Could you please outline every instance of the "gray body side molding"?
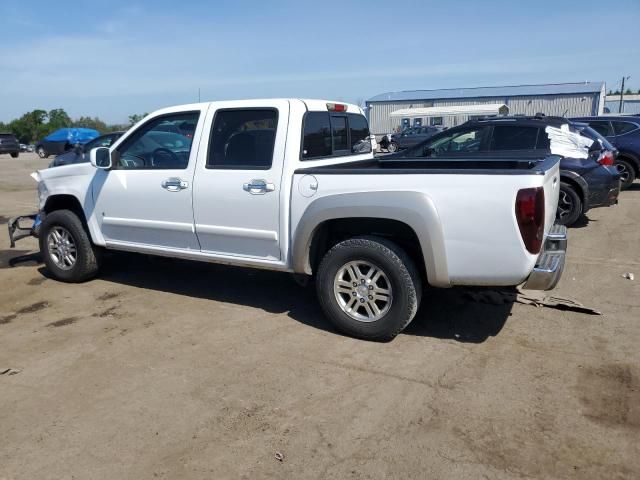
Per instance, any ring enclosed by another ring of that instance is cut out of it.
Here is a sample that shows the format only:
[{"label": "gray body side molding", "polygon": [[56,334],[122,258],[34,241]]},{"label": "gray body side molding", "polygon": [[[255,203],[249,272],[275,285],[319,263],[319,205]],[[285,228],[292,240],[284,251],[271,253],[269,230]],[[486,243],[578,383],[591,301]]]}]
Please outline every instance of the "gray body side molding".
[{"label": "gray body side molding", "polygon": [[389,192],[365,192],[340,194],[318,198],[307,207],[298,225],[292,244],[292,260],[293,270],[297,273],[313,274],[309,257],[312,239],[319,225],[328,220],[351,218],[377,218],[393,220],[404,223],[413,229],[419,239],[427,273],[429,284],[439,287],[450,287],[444,240],[440,219],[432,200],[426,195],[416,192]]}]

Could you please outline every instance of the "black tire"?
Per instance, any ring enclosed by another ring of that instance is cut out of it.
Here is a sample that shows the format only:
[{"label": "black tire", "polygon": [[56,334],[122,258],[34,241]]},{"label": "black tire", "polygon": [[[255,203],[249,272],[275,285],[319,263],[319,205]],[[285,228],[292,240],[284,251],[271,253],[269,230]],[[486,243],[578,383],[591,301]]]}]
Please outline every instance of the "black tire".
[{"label": "black tire", "polygon": [[36,148],[36,152],[40,158],[48,158],[49,154],[48,153],[42,146],[40,146]]},{"label": "black tire", "polygon": [[556,213],[556,223],[567,226],[574,224],[582,214],[583,204],[581,197],[571,185],[565,182],[561,182],[558,206]]},{"label": "black tire", "polygon": [[[83,282],[93,277],[98,273],[100,264],[100,251],[98,247],[94,246],[80,218],[73,212],[69,210],[57,210],[46,215],[41,225],[39,233],[39,242],[41,254],[46,267],[55,279],[65,282],[74,283]],[[61,268],[53,258],[49,245],[49,235],[55,227],[60,227],[69,233],[75,245],[76,259],[74,264],[68,269]]]},{"label": "black tire", "polygon": [[19,156],[19,152],[13,152],[12,154],[11,152],[11,157],[14,158],[18,158]]},{"label": "black tire", "polygon": [[391,142],[390,142],[387,148],[388,152],[393,153],[397,152],[399,149],[398,143],[393,141]]},{"label": "black tire", "polygon": [[[416,266],[409,256],[395,243],[379,237],[368,236],[349,239],[337,244],[326,253],[319,267],[316,280],[317,294],[323,311],[338,330],[348,335],[366,340],[389,341],[399,334],[413,319],[418,309],[422,294],[422,282]],[[334,283],[340,270],[347,264],[355,261],[369,262],[383,272],[390,284],[392,295],[388,311],[381,318],[371,321],[358,321],[345,312],[338,302],[337,295],[334,291]]]},{"label": "black tire", "polygon": [[621,177],[621,190],[625,190],[629,188],[636,178],[635,170],[632,163],[626,159],[622,158],[618,158],[615,163],[616,163],[616,167],[620,173]]}]

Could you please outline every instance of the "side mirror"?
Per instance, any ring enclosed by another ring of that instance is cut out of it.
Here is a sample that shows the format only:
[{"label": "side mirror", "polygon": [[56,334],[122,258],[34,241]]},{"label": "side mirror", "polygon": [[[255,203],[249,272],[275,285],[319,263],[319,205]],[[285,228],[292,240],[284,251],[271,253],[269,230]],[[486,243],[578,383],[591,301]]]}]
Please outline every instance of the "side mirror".
[{"label": "side mirror", "polygon": [[106,147],[99,147],[91,150],[90,153],[90,163],[95,167],[101,169],[108,170],[112,168],[112,161],[110,151],[110,149]]}]

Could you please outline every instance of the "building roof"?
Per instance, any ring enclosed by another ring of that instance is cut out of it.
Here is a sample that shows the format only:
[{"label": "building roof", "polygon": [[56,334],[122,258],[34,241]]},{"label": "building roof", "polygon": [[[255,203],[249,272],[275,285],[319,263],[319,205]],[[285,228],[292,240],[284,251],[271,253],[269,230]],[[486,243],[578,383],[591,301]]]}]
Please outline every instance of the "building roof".
[{"label": "building roof", "polygon": [[406,108],[393,111],[390,115],[392,117],[419,117],[463,115],[497,115],[503,112],[508,113],[508,107],[504,104],[482,104],[480,105],[446,106],[440,107],[410,108]]},{"label": "building roof", "polygon": [[499,97],[547,95],[590,93],[600,93],[604,86],[604,82],[583,82],[579,83],[570,83],[490,87],[461,88],[453,89],[425,90],[415,90],[383,93],[366,100],[370,102],[425,100],[460,98]]}]

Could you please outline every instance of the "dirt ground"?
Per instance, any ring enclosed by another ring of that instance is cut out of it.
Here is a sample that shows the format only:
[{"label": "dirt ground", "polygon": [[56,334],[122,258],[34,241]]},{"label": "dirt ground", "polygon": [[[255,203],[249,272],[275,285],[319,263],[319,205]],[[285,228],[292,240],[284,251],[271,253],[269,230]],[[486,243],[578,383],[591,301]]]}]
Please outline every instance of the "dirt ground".
[{"label": "dirt ground", "polygon": [[[109,255],[100,278],[78,286],[51,281],[38,259],[35,239],[29,239],[10,250],[6,233],[0,232],[0,372],[14,369],[0,376],[0,479],[265,479],[270,478],[315,479],[415,478],[426,479],[509,479],[513,478],[628,479],[640,477],[640,182],[623,194],[619,206],[591,211],[581,227],[570,229],[568,266],[556,292],[604,312],[602,317],[517,304],[493,305],[473,302],[458,289],[427,292],[419,314],[407,331],[388,344],[361,342],[335,333],[320,312],[312,289],[302,289],[284,274],[121,254]],[[0,155],[0,222],[3,230],[8,217],[35,209],[35,183],[27,174],[49,162],[24,153],[17,159]],[[636,273],[633,282],[621,276],[626,272]]]}]

